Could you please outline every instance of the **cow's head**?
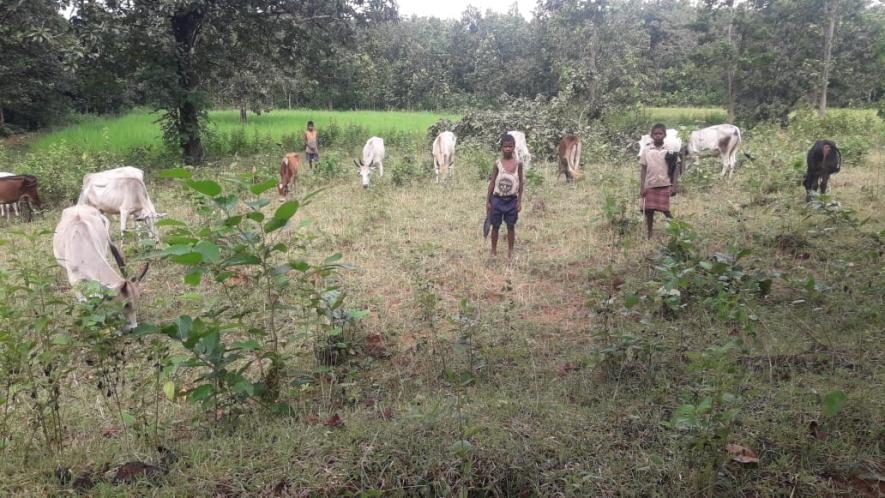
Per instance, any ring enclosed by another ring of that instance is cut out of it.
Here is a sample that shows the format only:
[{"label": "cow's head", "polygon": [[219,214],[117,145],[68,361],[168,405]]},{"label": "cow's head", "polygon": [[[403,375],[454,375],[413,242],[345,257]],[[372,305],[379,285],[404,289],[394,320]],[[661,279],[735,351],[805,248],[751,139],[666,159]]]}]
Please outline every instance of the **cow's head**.
[{"label": "cow's head", "polygon": [[146,213],[142,212],[135,217],[136,221],[143,221],[146,225],[150,234],[153,239],[159,241],[159,233],[156,227],[156,220],[165,216],[166,216],[166,213]]},{"label": "cow's head", "polygon": [[361,159],[358,163],[355,159],[354,164],[357,169],[358,174],[362,180],[362,185],[365,189],[369,186],[370,182],[370,176],[372,171],[374,171],[375,167],[366,165]]},{"label": "cow's head", "polygon": [[135,277],[127,278],[125,267],[122,257],[115,246],[111,244],[110,249],[123,276],[122,282],[116,287],[117,293],[117,298],[122,300],[125,315],[127,319],[127,328],[133,329],[138,326],[136,312],[141,293],[140,288],[140,284],[149,269],[149,263],[145,263]]},{"label": "cow's head", "polygon": [[288,183],[279,183],[277,186],[278,194],[279,198],[281,201],[285,201],[289,191],[289,187]]}]

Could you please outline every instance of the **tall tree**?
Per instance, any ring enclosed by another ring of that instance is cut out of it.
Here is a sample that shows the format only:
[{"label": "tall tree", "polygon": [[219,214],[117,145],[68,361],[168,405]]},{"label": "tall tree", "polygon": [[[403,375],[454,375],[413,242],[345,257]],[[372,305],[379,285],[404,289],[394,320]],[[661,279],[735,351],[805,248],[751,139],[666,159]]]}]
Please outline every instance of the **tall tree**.
[{"label": "tall tree", "polygon": [[150,100],[164,112],[164,137],[181,149],[185,163],[198,164],[203,160],[202,136],[210,100],[206,85],[223,72],[231,73],[251,58],[274,60],[281,67],[310,50],[323,51],[323,47],[334,46],[339,39],[348,37],[354,23],[365,19],[396,15],[395,3],[388,0],[305,0],[134,0],[125,2],[88,0],[76,0],[79,7],[100,5],[119,18],[126,25],[131,37],[129,46],[137,56],[140,68],[139,75],[148,84]]},{"label": "tall tree", "polygon": [[66,2],[49,0],[34,0],[30,1],[0,1],[0,133],[10,125],[30,129],[48,125],[53,123],[66,114],[71,81],[71,67],[79,53],[76,41],[70,34],[68,24],[59,12]]}]

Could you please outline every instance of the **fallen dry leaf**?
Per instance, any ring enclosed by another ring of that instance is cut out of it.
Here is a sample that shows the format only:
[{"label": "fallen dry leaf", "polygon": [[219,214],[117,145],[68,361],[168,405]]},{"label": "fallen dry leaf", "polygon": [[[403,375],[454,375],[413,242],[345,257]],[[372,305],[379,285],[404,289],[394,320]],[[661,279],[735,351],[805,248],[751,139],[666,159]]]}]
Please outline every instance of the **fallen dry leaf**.
[{"label": "fallen dry leaf", "polygon": [[102,430],[101,435],[106,438],[112,438],[118,435],[121,431],[121,429],[117,427],[107,427]]},{"label": "fallen dry leaf", "polygon": [[826,440],[828,436],[827,433],[820,429],[820,427],[817,421],[811,421],[809,425],[809,434],[816,439],[821,440]]},{"label": "fallen dry leaf", "polygon": [[334,414],[329,418],[323,421],[323,425],[330,427],[341,427],[344,425],[343,421],[338,414]]},{"label": "fallen dry leaf", "polygon": [[578,370],[578,366],[572,362],[568,362],[564,364],[559,366],[557,374],[560,377],[564,377],[570,373]]},{"label": "fallen dry leaf", "polygon": [[309,425],[314,425],[319,422],[319,417],[315,414],[309,414],[306,418],[306,423]]},{"label": "fallen dry leaf", "polygon": [[741,463],[749,464],[750,463],[758,463],[759,459],[755,452],[748,448],[734,444],[729,444],[725,447],[727,452],[732,455],[732,460]]}]

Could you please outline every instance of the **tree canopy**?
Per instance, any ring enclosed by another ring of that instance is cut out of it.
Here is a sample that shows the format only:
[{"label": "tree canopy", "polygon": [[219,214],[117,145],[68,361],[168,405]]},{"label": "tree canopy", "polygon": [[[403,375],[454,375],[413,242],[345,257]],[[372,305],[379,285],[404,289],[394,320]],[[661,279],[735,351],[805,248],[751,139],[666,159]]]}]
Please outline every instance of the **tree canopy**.
[{"label": "tree canopy", "polygon": [[[252,0],[6,1],[0,5],[0,123],[25,129],[45,126],[69,108],[82,112],[118,112],[134,105],[150,105],[161,111],[168,144],[180,148],[187,162],[200,162],[206,111],[213,106],[233,106],[245,113],[292,106],[383,109],[440,109],[497,108],[520,99],[566,95],[589,121],[601,117],[608,109],[632,105],[720,105],[738,122],[781,120],[796,106],[877,106],[885,97],[885,7],[862,0],[655,0],[538,0],[532,20],[527,20],[514,9],[502,14],[469,7],[458,19],[400,18],[394,0]],[[60,13],[68,5],[72,8],[70,19]]]}]

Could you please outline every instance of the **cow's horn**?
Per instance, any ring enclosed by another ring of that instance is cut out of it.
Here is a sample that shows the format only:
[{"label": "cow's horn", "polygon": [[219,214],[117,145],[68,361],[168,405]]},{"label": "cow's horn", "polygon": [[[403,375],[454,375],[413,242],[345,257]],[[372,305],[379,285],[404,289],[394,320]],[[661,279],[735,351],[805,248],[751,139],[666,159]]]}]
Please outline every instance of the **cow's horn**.
[{"label": "cow's horn", "polygon": [[110,243],[109,245],[112,254],[121,272],[125,279],[126,275],[125,263],[118,249],[114,244]]},{"label": "cow's horn", "polygon": [[133,279],[133,282],[141,282],[145,276],[149,268],[150,262],[146,262],[142,267],[139,272],[137,276]]}]

